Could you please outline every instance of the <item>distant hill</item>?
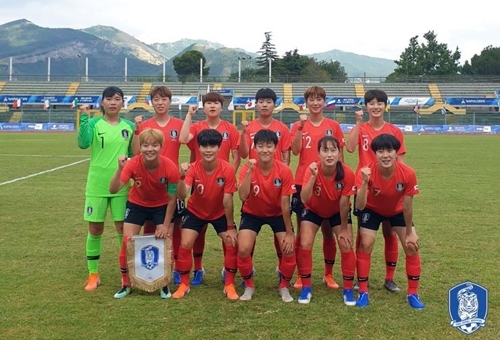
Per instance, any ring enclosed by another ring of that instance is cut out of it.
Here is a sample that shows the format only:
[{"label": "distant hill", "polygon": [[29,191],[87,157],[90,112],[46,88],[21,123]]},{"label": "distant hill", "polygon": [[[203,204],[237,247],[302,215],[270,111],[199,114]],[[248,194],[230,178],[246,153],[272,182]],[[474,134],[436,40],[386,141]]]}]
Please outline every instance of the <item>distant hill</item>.
[{"label": "distant hill", "polygon": [[[85,57],[89,59],[89,73],[92,80],[102,76],[121,76],[124,72],[124,59],[127,58],[128,76],[160,76],[162,72],[161,64],[166,61],[166,71],[168,75],[176,76],[172,62],[174,57],[190,50],[197,50],[203,53],[210,68],[210,77],[225,78],[238,71],[238,57],[253,58],[242,61],[242,69],[256,67],[255,58],[258,54],[235,48],[228,48],[218,43],[204,40],[182,39],[175,42],[146,44],[128,34],[113,27],[99,25],[80,30],[65,28],[46,28],[38,26],[27,20],[23,19],[0,25],[0,77],[7,75],[9,57],[13,57],[14,76],[31,75],[47,75],[47,58],[51,57],[51,74],[74,76],[84,74]],[[345,69],[349,77],[363,77],[388,76],[396,66],[393,60],[365,56],[337,50],[307,55],[319,61],[338,61]]]}]

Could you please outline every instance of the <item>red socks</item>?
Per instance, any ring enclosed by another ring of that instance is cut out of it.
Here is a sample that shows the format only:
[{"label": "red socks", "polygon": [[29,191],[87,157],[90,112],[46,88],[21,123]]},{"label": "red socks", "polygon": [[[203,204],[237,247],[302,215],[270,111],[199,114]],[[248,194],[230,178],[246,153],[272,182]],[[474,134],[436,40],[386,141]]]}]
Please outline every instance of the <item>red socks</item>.
[{"label": "red socks", "polygon": [[334,264],[335,262],[337,248],[336,250],[336,244],[335,239],[323,239],[323,251],[325,267],[324,270],[324,274],[325,276],[330,274],[331,276],[333,269]]},{"label": "red socks", "polygon": [[245,283],[246,287],[252,288],[254,287],[253,274],[253,263],[252,258],[250,255],[246,256],[243,257],[238,255],[237,258],[237,265],[241,276]]},{"label": "red socks", "polygon": [[300,276],[303,287],[311,287],[311,283],[312,261],[312,249],[307,249],[299,248],[298,255],[298,261],[297,265],[298,269],[298,272]]},{"label": "red socks", "polygon": [[125,286],[131,286],[128,274],[128,270],[126,253],[126,249],[127,243],[130,237],[123,237],[122,241],[122,245],[119,254],[119,262],[121,274],[122,285]]},{"label": "red socks", "polygon": [[207,229],[207,225],[205,225],[202,229],[194,243],[193,248],[194,270],[201,270],[202,268],[202,259],[203,253],[205,246],[205,237]]},{"label": "red socks", "polygon": [[371,261],[371,254],[362,252],[363,251],[358,250],[356,256],[356,260],[357,272],[358,278],[359,292],[368,292],[368,281],[370,269]]},{"label": "red socks", "polygon": [[356,265],[356,259],[355,255],[354,250],[351,249],[350,251],[345,253],[341,252],[341,264],[343,279],[343,289],[353,289],[353,282],[355,273]]},{"label": "red socks", "polygon": [[419,281],[421,272],[421,266],[420,257],[418,253],[412,256],[406,255],[406,269],[408,280],[408,295],[414,294],[418,294]]},{"label": "red socks", "polygon": [[179,249],[178,259],[176,263],[176,267],[181,276],[181,283],[186,284],[184,285],[189,285],[189,276],[193,261],[191,249],[183,248],[182,245]]},{"label": "red socks", "polygon": [[281,288],[288,288],[290,284],[290,280],[291,280],[295,270],[296,264],[296,254],[291,254],[287,255],[283,254],[282,258],[282,262],[279,268],[281,274],[280,287]]},{"label": "red socks", "polygon": [[237,271],[237,248],[231,245],[225,245],[225,247],[224,264],[226,273],[225,276],[225,285],[232,284],[234,284],[235,276],[235,275]]},{"label": "red socks", "polygon": [[396,234],[392,235],[384,239],[384,248],[386,264],[386,280],[390,279],[394,279],[394,274],[396,267],[398,259],[399,252],[398,245],[398,237]]}]

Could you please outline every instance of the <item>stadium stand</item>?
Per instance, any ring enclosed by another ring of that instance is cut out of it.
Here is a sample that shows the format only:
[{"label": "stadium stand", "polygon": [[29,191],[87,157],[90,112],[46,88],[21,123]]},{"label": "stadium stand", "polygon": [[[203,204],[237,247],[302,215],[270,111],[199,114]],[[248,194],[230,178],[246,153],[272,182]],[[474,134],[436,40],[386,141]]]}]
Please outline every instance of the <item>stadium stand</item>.
[{"label": "stadium stand", "polygon": [[1,95],[28,95],[26,94],[35,95],[65,95],[68,90],[70,86],[70,82],[32,82],[16,81],[10,82],[10,81],[5,83],[5,85],[0,91]]}]

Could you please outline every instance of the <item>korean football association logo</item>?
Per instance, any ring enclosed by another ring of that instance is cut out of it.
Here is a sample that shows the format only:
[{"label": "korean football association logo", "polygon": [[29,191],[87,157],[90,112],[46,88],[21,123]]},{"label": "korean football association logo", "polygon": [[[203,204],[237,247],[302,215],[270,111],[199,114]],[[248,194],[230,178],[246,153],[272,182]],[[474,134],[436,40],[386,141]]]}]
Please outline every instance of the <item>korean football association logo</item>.
[{"label": "korean football association logo", "polygon": [[452,287],[449,291],[449,312],[451,320],[451,326],[464,333],[465,334],[472,334],[480,328],[485,326],[488,309],[488,290],[481,285],[471,282],[465,282]]}]

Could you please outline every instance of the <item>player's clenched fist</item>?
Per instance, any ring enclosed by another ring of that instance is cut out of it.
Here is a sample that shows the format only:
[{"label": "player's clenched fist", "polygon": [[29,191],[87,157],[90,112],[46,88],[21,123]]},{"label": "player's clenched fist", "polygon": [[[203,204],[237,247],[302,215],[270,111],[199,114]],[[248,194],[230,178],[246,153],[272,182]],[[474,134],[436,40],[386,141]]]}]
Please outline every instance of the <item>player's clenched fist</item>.
[{"label": "player's clenched fist", "polygon": [[244,120],[242,121],[241,121],[240,125],[240,129],[241,133],[245,133],[248,126],[249,122],[245,120]]},{"label": "player's clenched fist", "polygon": [[315,162],[314,162],[310,164],[309,167],[311,174],[314,177],[316,177],[318,173],[318,164]]},{"label": "player's clenched fist", "polygon": [[134,116],[134,120],[136,128],[137,129],[138,129],[140,125],[143,121],[143,115],[139,115],[135,117]]},{"label": "player's clenched fist", "polygon": [[357,123],[362,123],[363,121],[363,110],[359,110],[355,112],[356,122]]},{"label": "player's clenched fist", "polygon": [[88,114],[89,112],[89,105],[87,104],[85,104],[79,107],[81,113]]},{"label": "player's clenched fist", "polygon": [[128,160],[127,156],[125,155],[121,155],[120,157],[119,155],[118,161],[118,165],[119,169],[123,169],[123,168],[127,162]]},{"label": "player's clenched fist", "polygon": [[188,110],[187,114],[192,116],[193,115],[195,114],[198,109],[198,106],[196,105],[190,105],[188,109]]},{"label": "player's clenched fist", "polygon": [[307,115],[303,114],[302,113],[299,117],[299,123],[301,127],[303,127],[308,118]]},{"label": "player's clenched fist", "polygon": [[248,162],[249,165],[248,168],[247,172],[250,173],[254,170],[256,162],[257,162],[256,159],[250,159]]},{"label": "player's clenched fist", "polygon": [[370,178],[371,173],[371,169],[369,167],[365,167],[361,169],[361,171],[363,178],[363,183],[368,183]]},{"label": "player's clenched fist", "polygon": [[185,175],[187,172],[189,168],[190,164],[186,162],[182,163],[181,163],[180,167],[181,175]]}]

